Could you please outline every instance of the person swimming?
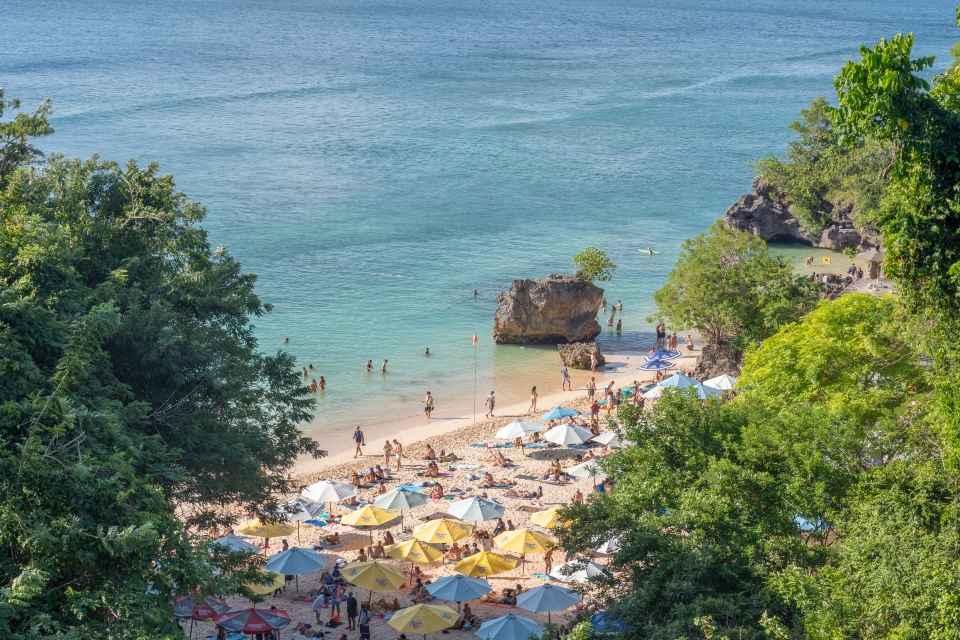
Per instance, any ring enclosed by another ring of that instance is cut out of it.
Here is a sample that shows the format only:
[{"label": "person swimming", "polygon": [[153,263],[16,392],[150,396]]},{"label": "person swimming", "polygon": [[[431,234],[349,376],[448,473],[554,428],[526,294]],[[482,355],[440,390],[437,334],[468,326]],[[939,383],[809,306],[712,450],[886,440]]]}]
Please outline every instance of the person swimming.
[{"label": "person swimming", "polygon": [[430,352],[429,348],[426,348],[424,354],[426,356],[430,356]]},{"label": "person swimming", "polygon": [[289,339],[290,338],[286,337],[280,342],[283,344],[287,344],[289,343]]}]

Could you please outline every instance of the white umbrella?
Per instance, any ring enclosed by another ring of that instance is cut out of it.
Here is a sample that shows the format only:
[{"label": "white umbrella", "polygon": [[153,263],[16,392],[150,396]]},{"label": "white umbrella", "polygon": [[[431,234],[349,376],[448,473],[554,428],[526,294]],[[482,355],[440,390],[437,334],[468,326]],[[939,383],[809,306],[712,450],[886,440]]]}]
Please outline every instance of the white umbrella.
[{"label": "white umbrella", "polygon": [[550,584],[544,584],[521,594],[517,599],[517,606],[532,612],[548,612],[548,623],[550,619],[550,611],[562,611],[575,605],[581,601],[581,596],[567,588]]},{"label": "white umbrella", "polygon": [[572,582],[581,583],[586,583],[592,577],[609,575],[602,565],[591,561],[586,562],[576,560],[562,564],[552,571],[550,576],[562,582],[568,583]]},{"label": "white umbrella", "polygon": [[613,537],[596,548],[596,552],[607,555],[614,553],[620,549],[620,537]]},{"label": "white umbrella", "polygon": [[622,448],[622,443],[618,435],[615,431],[605,431],[598,435],[591,438],[592,441],[606,446],[610,448]]},{"label": "white umbrella", "polygon": [[482,623],[476,635],[486,640],[528,640],[532,636],[540,637],[547,631],[532,620],[514,615],[509,615]]},{"label": "white umbrella", "polygon": [[519,437],[523,437],[541,431],[545,426],[542,422],[522,421],[518,419],[505,426],[495,433],[495,437],[499,439],[513,439]]},{"label": "white umbrella", "polygon": [[566,423],[553,428],[543,436],[546,441],[562,445],[581,444],[585,442],[594,435],[586,428]]},{"label": "white umbrella", "polygon": [[487,499],[476,496],[468,499],[452,502],[449,506],[447,512],[452,515],[460,519],[465,520],[481,521],[501,517],[505,512],[505,507],[497,503]]},{"label": "white umbrella", "polygon": [[234,551],[243,551],[251,553],[258,553],[262,550],[258,547],[241,539],[233,534],[229,534],[214,541],[215,543],[223,545]]},{"label": "white umbrella", "polygon": [[324,480],[304,488],[301,493],[309,499],[318,502],[339,502],[349,497],[357,495],[357,487],[350,484],[337,481],[328,480]]},{"label": "white umbrella", "polygon": [[597,478],[605,475],[596,460],[590,460],[588,461],[569,468],[565,469],[566,473],[574,477],[581,478]]},{"label": "white umbrella", "polygon": [[725,374],[723,375],[704,381],[702,385],[722,390],[732,390],[738,378]]}]

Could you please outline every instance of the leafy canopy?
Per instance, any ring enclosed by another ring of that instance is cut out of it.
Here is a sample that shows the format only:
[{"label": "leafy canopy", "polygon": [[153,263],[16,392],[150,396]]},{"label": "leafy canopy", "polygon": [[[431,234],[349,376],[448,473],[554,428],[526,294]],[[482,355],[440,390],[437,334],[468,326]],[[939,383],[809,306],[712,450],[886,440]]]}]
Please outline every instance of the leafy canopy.
[{"label": "leafy canopy", "polygon": [[612,277],[617,267],[607,256],[603,251],[595,247],[590,246],[575,255],[573,259],[572,264],[578,268],[581,276],[589,280],[602,281],[609,281]]},{"label": "leafy canopy", "polygon": [[765,243],[751,234],[728,228],[719,219],[707,232],[684,241],[676,266],[670,273],[667,281],[654,295],[657,311],[648,321],[663,319],[678,330],[697,329],[709,343],[718,344],[727,336],[738,336],[741,347],[762,339],[809,310],[817,299],[816,286],[809,279],[796,277],[787,263],[768,254]]}]

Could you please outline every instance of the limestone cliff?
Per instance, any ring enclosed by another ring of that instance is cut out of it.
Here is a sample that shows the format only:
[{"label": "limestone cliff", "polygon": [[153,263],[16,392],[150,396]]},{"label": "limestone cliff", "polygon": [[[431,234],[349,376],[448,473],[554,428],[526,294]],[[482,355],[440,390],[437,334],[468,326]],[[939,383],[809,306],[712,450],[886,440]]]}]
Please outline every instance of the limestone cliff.
[{"label": "limestone cliff", "polygon": [[523,342],[542,343],[590,342],[602,331],[596,317],[604,291],[589,281],[574,277],[551,275],[544,280],[516,279],[507,292],[501,292],[498,297],[498,307],[494,319],[493,338],[497,344],[514,344]]},{"label": "limestone cliff", "polygon": [[803,228],[795,216],[791,214],[788,207],[780,202],[771,199],[768,194],[769,189],[760,175],[753,180],[753,192],[743,196],[726,211],[725,220],[727,227],[749,232],[765,241],[776,241],[795,242],[807,245],[836,250],[860,245],[862,241],[861,234],[846,220],[828,225],[819,236]]}]

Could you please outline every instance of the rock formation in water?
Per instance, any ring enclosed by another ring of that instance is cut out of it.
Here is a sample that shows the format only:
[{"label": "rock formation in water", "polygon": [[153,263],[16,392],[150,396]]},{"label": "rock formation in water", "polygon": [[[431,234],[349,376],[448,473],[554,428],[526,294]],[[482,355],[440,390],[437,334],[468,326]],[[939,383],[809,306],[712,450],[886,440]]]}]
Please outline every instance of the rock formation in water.
[{"label": "rock formation in water", "polygon": [[540,280],[519,279],[514,281],[507,292],[501,292],[498,297],[498,308],[494,317],[493,339],[499,344],[533,343],[591,342],[602,331],[596,317],[604,291],[586,279],[551,274],[546,279]]},{"label": "rock formation in water", "polygon": [[708,344],[703,345],[692,372],[692,377],[698,380],[703,381],[726,374],[735,377],[739,377],[742,364],[742,352],[733,350],[729,342],[725,341],[718,345]]},{"label": "rock formation in water", "polygon": [[791,214],[787,206],[768,197],[769,188],[760,175],[753,180],[753,192],[744,195],[726,211],[725,220],[727,227],[749,232],[765,241],[776,241],[795,242],[807,245],[835,250],[859,246],[863,240],[860,234],[844,216],[842,221],[833,223],[825,227],[819,237],[803,228],[797,218]]},{"label": "rock formation in water", "polygon": [[605,360],[596,342],[577,342],[575,343],[558,344],[558,349],[562,362],[568,367],[578,369],[590,369],[590,355],[593,354],[596,359],[596,366],[601,367],[605,364]]}]

